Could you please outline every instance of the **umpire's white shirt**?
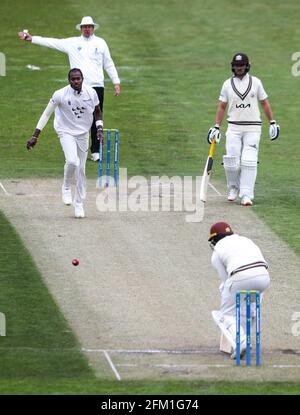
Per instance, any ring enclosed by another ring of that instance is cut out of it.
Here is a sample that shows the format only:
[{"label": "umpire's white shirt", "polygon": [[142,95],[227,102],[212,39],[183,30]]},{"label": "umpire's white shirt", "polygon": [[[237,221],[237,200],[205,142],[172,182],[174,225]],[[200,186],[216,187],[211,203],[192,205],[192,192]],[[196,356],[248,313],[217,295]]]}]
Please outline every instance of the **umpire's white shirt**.
[{"label": "umpire's white shirt", "polygon": [[84,81],[86,85],[93,87],[97,86],[104,87],[104,77],[103,68],[105,69],[113,84],[119,84],[120,80],[109,50],[107,43],[101,38],[94,35],[87,38],[83,36],[63,39],[49,38],[38,36],[32,36],[32,44],[43,46],[61,51],[68,55],[71,68],[80,68],[84,77]]},{"label": "umpire's white shirt", "polygon": [[225,81],[222,87],[219,99],[220,101],[228,103],[227,119],[228,123],[228,129],[235,131],[252,131],[261,132],[261,121],[259,105],[259,101],[265,100],[268,97],[264,89],[261,81],[256,77],[247,74],[241,79],[234,76]]},{"label": "umpire's white shirt", "polygon": [[66,134],[75,135],[76,136],[88,133],[91,127],[93,120],[93,115],[95,108],[95,106],[99,104],[99,100],[96,92],[93,88],[83,85],[80,94],[69,85],[61,89],[55,91],[49,102],[55,106],[54,128],[59,135]]}]

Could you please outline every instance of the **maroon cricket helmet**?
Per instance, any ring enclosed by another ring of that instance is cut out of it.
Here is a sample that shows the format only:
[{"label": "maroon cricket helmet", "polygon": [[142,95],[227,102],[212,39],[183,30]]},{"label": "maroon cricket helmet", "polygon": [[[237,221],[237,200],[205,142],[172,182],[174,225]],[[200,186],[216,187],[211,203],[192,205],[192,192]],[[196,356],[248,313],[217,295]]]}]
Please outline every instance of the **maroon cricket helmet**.
[{"label": "maroon cricket helmet", "polygon": [[208,241],[216,243],[219,240],[226,236],[232,235],[233,233],[233,231],[231,227],[228,223],[224,222],[218,222],[211,226],[210,231],[210,235]]}]

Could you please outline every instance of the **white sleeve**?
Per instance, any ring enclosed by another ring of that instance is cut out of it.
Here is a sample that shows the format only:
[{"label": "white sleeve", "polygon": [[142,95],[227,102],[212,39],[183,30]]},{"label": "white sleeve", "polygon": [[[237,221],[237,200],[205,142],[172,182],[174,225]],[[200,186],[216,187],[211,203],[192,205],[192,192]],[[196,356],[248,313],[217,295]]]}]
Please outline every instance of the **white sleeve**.
[{"label": "white sleeve", "polygon": [[65,39],[47,38],[39,36],[32,36],[32,44],[34,44],[50,48],[61,51],[61,52],[68,53],[68,41],[69,40]]},{"label": "white sleeve", "polygon": [[43,129],[47,123],[50,117],[54,111],[58,104],[55,104],[52,99],[51,99],[48,104],[41,117],[40,118],[36,127],[36,129],[43,130]]},{"label": "white sleeve", "polygon": [[228,102],[228,98],[227,93],[225,82],[224,82],[220,93],[219,100],[220,101],[228,103],[226,102]]},{"label": "white sleeve", "polygon": [[259,79],[258,81],[258,85],[257,96],[260,102],[261,101],[262,101],[268,98],[268,96],[265,90],[264,89],[264,88],[261,81]]},{"label": "white sleeve", "polygon": [[119,79],[117,71],[113,61],[111,57],[109,49],[105,41],[104,44],[104,49],[103,66],[105,70],[109,76],[113,84],[120,84],[120,79]]},{"label": "white sleeve", "polygon": [[214,250],[211,258],[211,262],[213,267],[217,272],[221,280],[224,282],[227,280],[228,276],[226,269],[224,265],[221,261],[219,256],[215,250]]}]

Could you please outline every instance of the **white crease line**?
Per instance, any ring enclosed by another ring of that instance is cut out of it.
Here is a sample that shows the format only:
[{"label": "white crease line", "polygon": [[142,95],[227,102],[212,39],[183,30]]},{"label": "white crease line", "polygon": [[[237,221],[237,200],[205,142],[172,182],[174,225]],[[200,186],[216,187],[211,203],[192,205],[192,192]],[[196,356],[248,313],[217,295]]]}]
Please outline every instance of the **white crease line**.
[{"label": "white crease line", "polygon": [[155,367],[162,368],[181,368],[187,367],[187,368],[191,367],[195,367],[216,368],[232,367],[232,365],[224,364],[184,364],[180,365],[172,364],[157,364],[153,366]]},{"label": "white crease line", "polygon": [[[85,352],[92,353],[103,353],[107,352],[111,353],[128,354],[163,354],[187,356],[190,355],[213,354],[219,354],[219,348],[212,348],[204,349],[206,348],[195,350],[182,350],[160,349],[110,349],[106,350],[102,349],[82,348],[81,350]],[[279,365],[273,364],[275,365],[267,365],[267,367],[278,368],[300,368],[300,364],[298,365],[291,365],[285,364]],[[265,350],[263,354],[269,355],[276,354],[278,351]]]},{"label": "white crease line", "polygon": [[[150,367],[165,368],[190,368],[188,367],[195,368],[199,367],[204,368],[220,368],[233,367],[232,365],[226,364],[155,364],[151,365],[145,365]],[[266,365],[266,367],[283,369],[286,368],[299,368],[300,366],[300,365]],[[126,364],[118,364],[118,367],[135,367],[146,366],[142,364],[141,365],[137,364],[128,364],[124,363]]]},{"label": "white crease line", "polygon": [[213,186],[210,182],[208,183],[211,188],[220,196],[222,196],[222,194],[217,190],[215,186]]},{"label": "white crease line", "polygon": [[59,194],[58,192],[54,192],[42,193],[27,193],[21,190],[17,191],[16,191],[13,193],[8,193],[3,186],[0,181],[0,186],[7,195],[13,196],[32,197],[44,197],[55,196]]},{"label": "white crease line", "polygon": [[117,380],[121,381],[121,377],[112,361],[109,355],[105,349],[103,352],[109,364],[117,379]]},{"label": "white crease line", "polygon": [[148,189],[151,189],[152,187],[156,188],[154,187],[160,187],[164,188],[162,187],[170,188],[174,186],[171,182],[161,183],[156,182],[152,183],[149,183]]},{"label": "white crease line", "polygon": [[[192,354],[215,353],[219,350],[218,349],[212,350],[213,349],[193,350],[171,350],[151,349],[112,349],[108,350],[111,353],[117,353],[138,354],[176,354],[183,355]],[[82,351],[93,353],[104,353],[108,351],[103,349],[92,349],[82,348]]]},{"label": "white crease line", "polygon": [[[224,364],[155,364],[153,365],[149,365],[150,367],[165,368],[188,368],[192,367],[196,368],[198,367],[213,368],[217,368],[232,367],[232,365]],[[118,364],[118,367],[137,367],[142,366],[144,365],[132,364]]]},{"label": "white crease line", "polygon": [[2,183],[0,181],[0,186],[5,194],[8,196],[10,195],[6,190]]}]

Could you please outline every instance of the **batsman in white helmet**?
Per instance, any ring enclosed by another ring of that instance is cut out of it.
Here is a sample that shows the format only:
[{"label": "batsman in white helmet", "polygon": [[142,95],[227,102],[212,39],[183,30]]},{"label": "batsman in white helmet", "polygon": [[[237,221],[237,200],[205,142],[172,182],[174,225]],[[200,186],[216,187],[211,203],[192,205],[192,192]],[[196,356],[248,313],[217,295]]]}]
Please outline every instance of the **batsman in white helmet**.
[{"label": "batsman in white helmet", "polygon": [[[219,310],[212,311],[212,315],[215,322],[221,331],[220,351],[232,353],[232,358],[235,358],[236,340],[236,292],[242,290],[256,290],[261,293],[260,297],[262,300],[263,292],[270,286],[270,278],[268,270],[268,265],[260,249],[251,239],[234,233],[230,225],[225,222],[218,222],[211,226],[210,232],[209,241],[213,250],[211,260],[213,268],[216,270],[221,280],[220,290],[221,296],[221,305]],[[241,335],[241,358],[244,354],[246,349],[245,322],[245,304],[242,304],[241,313],[242,318]],[[251,321],[254,322],[255,318],[255,302],[251,303]]]},{"label": "batsman in white helmet", "polygon": [[247,55],[243,53],[237,53],[232,60],[231,65],[233,76],[224,82],[220,93],[219,102],[215,118],[215,126],[209,129],[207,139],[210,144],[215,136],[216,142],[220,142],[221,135],[219,130],[227,107],[227,117],[228,127],[226,133],[226,155],[223,156],[223,163],[227,180],[228,196],[228,201],[233,202],[240,196],[242,206],[252,206],[253,202],[255,185],[257,173],[257,167],[259,147],[261,132],[261,123],[259,104],[260,103],[270,123],[269,131],[271,140],[275,140],[279,136],[280,128],[274,119],[267,95],[260,79],[249,74],[250,66],[249,60]]}]

